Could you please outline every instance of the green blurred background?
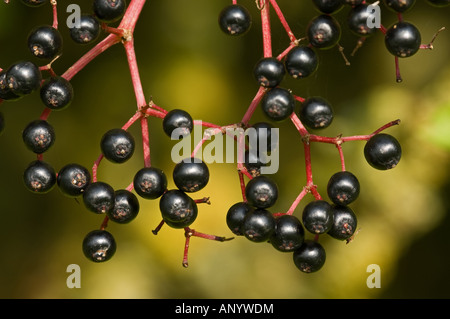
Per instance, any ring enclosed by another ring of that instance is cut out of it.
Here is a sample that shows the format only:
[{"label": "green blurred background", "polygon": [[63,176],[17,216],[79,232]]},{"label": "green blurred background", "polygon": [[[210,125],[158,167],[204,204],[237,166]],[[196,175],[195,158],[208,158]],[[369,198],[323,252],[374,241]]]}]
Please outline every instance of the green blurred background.
[{"label": "green blurred background", "polygon": [[[301,80],[286,78],[282,85],[302,97],[319,95],[331,101],[336,117],[330,127],[318,133],[329,136],[367,134],[391,120],[401,119],[401,124],[386,131],[398,138],[403,148],[403,158],[393,171],[376,171],[364,161],[362,141],[343,144],[347,169],[357,175],[361,184],[360,198],[351,205],[358,217],[360,232],[350,245],[322,235],[321,240],[327,252],[327,261],[320,272],[303,274],[294,267],[291,254],[278,253],[268,244],[256,244],[242,238],[223,243],[192,237],[188,269],[181,267],[184,243],[183,231],[164,227],[156,237],[151,231],[161,220],[157,201],[141,201],[141,212],[131,224],[123,225],[110,223],[108,229],[116,238],[118,249],[112,260],[102,264],[91,263],[82,255],[81,242],[88,232],[99,227],[104,217],[88,212],[82,204],[64,196],[56,187],[47,195],[31,194],[22,183],[22,171],[36,157],[25,148],[21,136],[22,129],[44,110],[37,93],[13,103],[2,103],[1,108],[6,120],[6,128],[0,139],[1,158],[0,209],[0,298],[11,298],[449,298],[450,266],[448,230],[449,226],[450,66],[448,55],[450,48],[450,8],[434,8],[419,0],[405,18],[420,29],[423,43],[427,43],[440,27],[448,27],[436,40],[434,51],[421,50],[413,57],[399,61],[404,83],[395,83],[394,59],[385,48],[381,31],[369,39],[353,58],[349,55],[358,40],[345,25],[348,7],[335,14],[343,29],[341,42],[352,64],[346,67],[337,49],[319,51],[320,67],[313,77]],[[135,32],[136,52],[146,98],[167,109],[181,108],[189,111],[194,118],[223,125],[240,121],[257,89],[251,70],[263,52],[259,16],[253,0],[238,1],[249,9],[253,17],[253,28],[242,38],[227,37],[219,30],[217,19],[219,11],[232,1],[195,0],[159,0],[146,3]],[[49,120],[57,132],[56,144],[43,157],[58,170],[67,163],[76,162],[90,168],[100,153],[99,141],[105,131],[122,125],[135,113],[136,105],[123,47],[117,44],[90,64],[72,80],[75,92],[74,102],[67,110],[52,113]],[[50,6],[31,9],[14,0],[10,5],[0,2],[0,67],[4,68],[18,60],[33,60],[26,46],[27,33],[36,25],[52,23]],[[211,181],[196,197],[210,196],[212,205],[200,205],[199,218],[191,227],[199,231],[224,236],[232,236],[225,223],[225,215],[230,206],[241,199],[238,177],[233,164],[210,164]],[[280,197],[272,212],[287,210],[305,183],[303,148],[299,136],[290,122],[275,123],[280,129],[280,171],[273,177],[279,185]],[[143,164],[138,124],[131,128],[139,146],[132,160],[120,165],[102,161],[98,177],[117,189],[126,187]],[[313,174],[320,193],[325,197],[328,178],[340,168],[338,153],[332,145],[314,144],[312,148]],[[166,171],[172,188],[170,150],[174,142],[163,134],[160,119],[150,118],[151,164]],[[310,1],[279,0],[279,4],[297,37],[303,37],[309,20],[317,14]],[[52,67],[60,75],[93,45],[76,46],[68,36],[65,7],[71,0],[59,2],[60,28],[65,40],[63,55]],[[280,54],[290,43],[276,17],[272,16],[274,54]],[[70,263],[81,266],[81,288],[66,288],[67,267]],[[381,288],[368,289],[366,283],[370,263],[381,267]],[[382,23],[387,27],[396,21],[396,15],[383,8]],[[302,207],[313,198],[308,194],[294,213],[300,217]],[[85,12],[90,12],[90,1],[77,1]],[[259,108],[251,122],[266,120]]]}]

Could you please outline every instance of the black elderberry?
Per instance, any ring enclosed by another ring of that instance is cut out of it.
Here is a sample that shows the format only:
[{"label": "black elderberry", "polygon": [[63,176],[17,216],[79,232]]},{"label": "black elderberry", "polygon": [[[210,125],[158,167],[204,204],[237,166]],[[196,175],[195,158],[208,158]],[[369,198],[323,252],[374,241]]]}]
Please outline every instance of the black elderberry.
[{"label": "black elderberry", "polygon": [[283,88],[277,87],[273,88],[265,94],[261,102],[261,106],[264,113],[268,118],[274,121],[281,121],[287,119],[291,115],[294,110],[295,104],[295,100],[292,94],[289,90]]},{"label": "black elderberry", "polygon": [[286,56],[285,61],[285,66],[287,71],[289,75],[296,79],[300,79],[305,78],[313,74],[318,68],[318,58],[316,52],[311,48],[307,46],[297,46],[290,51]]},{"label": "black elderberry", "polygon": [[388,134],[383,133],[379,133],[370,138],[367,142],[364,148],[364,154],[367,161],[371,166],[377,169],[381,170],[385,170],[394,168],[399,162],[401,158],[402,152],[401,146],[399,142],[392,136]]},{"label": "black elderberry", "polygon": [[321,244],[317,242],[309,240],[305,240],[302,246],[298,249],[294,251],[293,256],[293,260],[296,267],[301,271],[307,273],[312,273],[317,271],[321,269],[325,262],[326,258],[326,254],[325,250]]},{"label": "black elderberry", "polygon": [[278,140],[279,140],[277,132],[272,124],[265,122],[257,122],[250,127],[246,132],[249,137],[249,142],[250,146],[264,153],[266,152],[270,152],[278,147]]},{"label": "black elderberry", "polygon": [[173,139],[180,139],[180,137],[184,137],[189,135],[193,128],[193,120],[189,113],[184,110],[176,109],[168,112],[165,116],[162,123],[163,129],[167,136],[171,137]]},{"label": "black elderberry", "polygon": [[333,224],[331,228],[327,234],[336,239],[341,240],[346,240],[350,238],[355,232],[357,225],[357,218],[355,214],[352,209],[347,206],[334,205],[332,209],[333,213]]},{"label": "black elderberry", "polygon": [[26,187],[29,190],[36,193],[47,193],[52,190],[56,182],[56,174],[52,166],[48,163],[40,160],[35,161],[31,162],[24,172],[23,179]]},{"label": "black elderberry", "polygon": [[409,10],[415,4],[415,0],[383,0],[384,4],[390,9],[395,12],[403,13]]},{"label": "black elderberry", "polygon": [[53,110],[62,110],[69,106],[72,101],[73,97],[73,88],[70,82],[64,78],[60,76],[53,76],[45,80],[40,90],[40,97],[45,106]]},{"label": "black elderberry", "polygon": [[372,35],[377,32],[377,28],[370,28],[367,22],[370,17],[371,19],[371,13],[368,9],[369,4],[360,4],[350,9],[347,19],[347,23],[350,29],[354,34],[359,36],[366,37]]},{"label": "black elderberry", "polygon": [[131,192],[125,189],[117,190],[115,192],[114,208],[106,213],[110,220],[120,224],[125,224],[130,222],[136,218],[138,214],[140,209],[140,205],[138,200],[136,196]]},{"label": "black elderberry", "polygon": [[327,192],[330,199],[333,203],[346,206],[356,200],[359,195],[360,191],[360,184],[358,180],[355,175],[348,171],[341,171],[332,175],[332,176],[329,180],[327,187]]},{"label": "black elderberry", "polygon": [[226,221],[227,225],[232,232],[236,235],[240,236],[244,235],[243,224],[244,220],[248,213],[254,209],[246,202],[238,202],[231,206],[228,211],[226,217]]},{"label": "black elderberry", "polygon": [[226,7],[220,12],[218,21],[221,29],[225,34],[233,36],[237,36],[245,34],[250,28],[252,23],[251,17],[249,11],[245,7],[235,4],[237,5],[230,5]]},{"label": "black elderberry", "polygon": [[319,97],[310,97],[305,100],[302,104],[299,114],[300,119],[304,125],[310,128],[315,129],[322,129],[328,127],[332,122],[334,117],[332,108],[330,104],[326,99]]},{"label": "black elderberry", "polygon": [[252,206],[259,208],[268,208],[274,205],[278,197],[278,189],[277,185],[273,180],[266,176],[261,175],[256,177],[255,177],[248,182],[245,188],[245,194],[248,201]]},{"label": "black elderberry", "polygon": [[321,12],[326,14],[330,14],[338,12],[343,6],[343,4],[342,0],[313,0],[313,2],[316,8]]},{"label": "black elderberry", "polygon": [[134,189],[139,196],[146,199],[154,199],[158,198],[163,195],[167,188],[167,178],[164,172],[160,169],[153,167],[146,167],[139,170],[135,175],[133,181]]},{"label": "black elderberry", "polygon": [[335,46],[339,42],[341,34],[341,29],[339,24],[336,19],[329,15],[324,14],[316,17],[311,20],[307,27],[307,37],[310,44],[314,47],[321,49],[328,49]]},{"label": "black elderberry", "polygon": [[132,134],[127,131],[123,129],[115,128],[117,129],[112,129],[105,133],[102,138],[100,143],[101,151],[105,158],[114,163],[123,163],[130,159],[134,153],[135,147],[135,142]]},{"label": "black elderberry", "polygon": [[35,57],[45,59],[53,59],[61,52],[62,48],[63,40],[61,35],[59,31],[53,27],[48,25],[42,25],[44,26],[39,26],[33,29],[30,33],[27,40],[28,47],[30,51]]},{"label": "black elderberry", "polygon": [[322,234],[327,232],[331,227],[333,223],[332,206],[327,202],[323,200],[316,200],[307,204],[304,208],[302,216],[303,225],[308,231],[314,234]]},{"label": "black elderberry", "polygon": [[173,178],[174,182],[179,189],[185,192],[196,192],[204,188],[207,184],[209,180],[209,170],[206,164],[200,159],[194,157],[190,157],[183,160],[176,165],[173,171]]},{"label": "black elderberry", "polygon": [[275,229],[275,219],[272,214],[272,213],[265,209],[258,208],[247,213],[243,223],[242,229],[246,238],[253,242],[265,242],[269,240]]},{"label": "black elderberry", "polygon": [[412,56],[420,49],[421,41],[421,36],[419,30],[412,24],[408,22],[402,21],[396,23],[389,28],[386,32],[385,37],[385,45],[389,52],[395,56],[403,58]]},{"label": "black elderberry", "polygon": [[277,59],[273,57],[267,57],[259,60],[255,66],[253,72],[254,76],[258,83],[262,86],[271,88],[276,86],[280,84],[284,78],[285,72],[284,64]]},{"label": "black elderberry", "polygon": [[74,163],[70,163],[62,167],[58,173],[57,178],[57,182],[58,186],[62,193],[70,197],[76,197],[81,195],[84,191],[91,181],[91,177],[90,173],[87,168],[79,164]]},{"label": "black elderberry", "polygon": [[42,120],[38,119],[31,122],[27,125],[23,132],[22,137],[25,144],[28,149],[37,154],[41,154],[45,152],[54,144],[55,140],[55,133],[54,129],[46,120]]},{"label": "black elderberry", "polygon": [[262,152],[258,152],[258,150],[254,148],[249,148],[251,149],[246,150],[244,154],[244,165],[248,172],[253,176],[257,176],[261,174],[261,167],[265,166],[268,162],[265,156]]},{"label": "black elderberry", "polygon": [[89,184],[85,189],[83,193],[83,201],[86,208],[93,213],[102,214],[109,212],[113,209],[114,205],[114,201],[115,195],[114,189],[108,184],[104,182],[97,181]]},{"label": "black elderberry", "polygon": [[118,21],[124,15],[126,8],[127,4],[125,0],[94,0],[93,5],[93,10],[96,16],[101,22],[110,23]]},{"label": "black elderberry", "polygon": [[298,218],[292,215],[281,215],[275,219],[275,223],[276,222],[274,231],[270,238],[270,242],[275,249],[282,252],[291,252],[300,248],[304,241],[304,237],[305,233],[302,224]]},{"label": "black elderberry", "polygon": [[86,44],[94,42],[99,37],[100,33],[100,25],[98,21],[94,16],[90,15],[82,14],[79,21],[80,22],[79,27],[73,26],[75,27],[70,28],[70,35],[73,41],[80,44]]},{"label": "black elderberry", "polygon": [[41,72],[36,64],[28,61],[21,61],[9,67],[6,73],[6,82],[10,90],[16,95],[21,96],[29,94],[36,90],[40,87],[42,76]]},{"label": "black elderberry", "polygon": [[173,189],[166,192],[161,196],[159,204],[160,209],[163,220],[171,225],[175,228],[181,228],[189,226],[195,219],[197,215],[198,209],[196,204],[188,195],[181,191],[177,189]]},{"label": "black elderberry", "polygon": [[82,243],[82,250],[85,256],[90,260],[94,262],[104,262],[112,258],[116,251],[117,246],[114,238],[111,233],[105,230],[93,230],[86,235]]},{"label": "black elderberry", "polygon": [[6,77],[6,71],[8,70],[3,70],[1,71],[0,72],[0,99],[4,100],[13,101],[18,100],[23,96],[20,96],[12,92],[7,82]]}]

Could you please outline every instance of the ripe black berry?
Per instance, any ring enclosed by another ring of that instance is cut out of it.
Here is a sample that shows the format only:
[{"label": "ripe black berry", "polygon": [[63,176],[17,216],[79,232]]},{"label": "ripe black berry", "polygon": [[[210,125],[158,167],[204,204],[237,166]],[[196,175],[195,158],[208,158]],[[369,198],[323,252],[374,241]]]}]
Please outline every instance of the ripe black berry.
[{"label": "ripe black berry", "polygon": [[244,235],[243,224],[244,220],[248,213],[254,209],[246,202],[238,202],[230,207],[227,213],[226,218],[226,223],[229,228],[234,234],[239,236]]},{"label": "ripe black berry", "polygon": [[112,162],[117,163],[123,163],[130,159],[134,152],[135,146],[135,142],[132,134],[125,130],[116,128],[117,129],[112,129],[105,133],[102,138],[100,143],[101,151],[105,158]]},{"label": "ripe black berry", "polygon": [[318,58],[316,52],[311,48],[307,46],[299,46],[294,48],[286,55],[285,62],[285,66],[287,71],[289,75],[296,79],[306,78],[314,73],[318,68]]},{"label": "ripe black berry", "polygon": [[268,87],[272,88],[280,84],[284,77],[285,73],[285,69],[283,63],[273,57],[266,57],[268,58],[263,58],[258,61],[253,70],[254,76],[257,81],[260,85],[264,87]]},{"label": "ripe black berry", "polygon": [[245,237],[251,241],[256,242],[265,242],[269,240],[275,229],[275,219],[272,214],[272,213],[265,209],[256,209],[249,212],[246,216],[243,223],[242,229]]},{"label": "ripe black berry", "polygon": [[316,8],[321,12],[326,14],[330,14],[335,13],[340,10],[343,6],[343,4],[341,0],[313,0],[313,2]]},{"label": "ripe black berry", "polygon": [[39,88],[41,83],[42,77],[41,71],[39,70],[38,66],[31,62],[26,61],[22,62],[19,62],[13,65],[7,70],[6,75],[6,81],[9,88],[13,93],[19,96],[27,95],[31,93]]},{"label": "ripe black berry", "polygon": [[146,199],[155,199],[160,197],[166,191],[167,187],[167,178],[164,172],[160,169],[153,167],[146,167],[139,170],[135,175],[133,181],[134,189],[138,195]]},{"label": "ripe black berry", "polygon": [[310,97],[305,100],[302,104],[299,114],[300,119],[304,125],[310,128],[315,129],[322,129],[328,127],[332,123],[333,119],[333,109],[328,101],[320,97]]},{"label": "ripe black berry", "polygon": [[276,183],[271,179],[266,176],[261,175],[256,177],[255,177],[248,182],[245,188],[245,194],[248,201],[252,206],[259,208],[268,208],[274,205],[278,197],[278,188]]},{"label": "ripe black berry", "polygon": [[330,199],[333,203],[340,205],[347,205],[351,203],[356,200],[360,192],[360,185],[358,180],[355,175],[348,171],[341,171],[334,174],[330,179],[327,186],[327,192]]},{"label": "ripe black berry", "polygon": [[334,205],[332,209],[333,213],[333,224],[331,228],[327,234],[336,239],[342,240],[346,240],[351,237],[354,233],[356,229],[357,225],[357,219],[355,214],[352,209],[346,206]]},{"label": "ripe black berry", "polygon": [[181,228],[189,226],[195,220],[198,211],[196,203],[186,194],[178,189],[170,190],[164,193],[160,199],[159,205],[162,217],[165,222],[171,225],[171,227],[177,228]]},{"label": "ripe black berry", "polygon": [[90,15],[83,15],[83,13],[80,17],[80,23],[79,28],[76,27],[70,28],[70,35],[73,41],[80,44],[87,44],[95,41],[99,37],[100,33],[100,25],[98,21],[94,16]]},{"label": "ripe black berry", "polygon": [[276,223],[274,232],[270,238],[270,242],[275,249],[282,252],[290,252],[299,249],[303,243],[305,234],[304,229],[299,219],[292,215],[281,215],[275,219]]},{"label": "ripe black berry", "polygon": [[208,183],[210,174],[207,166],[202,160],[197,158],[190,157],[183,160],[176,165],[173,171],[173,178],[174,182],[179,189],[185,192],[196,192],[204,188]]},{"label": "ripe black berry", "polygon": [[390,53],[398,57],[403,57],[401,58],[409,57],[413,55],[419,50],[421,43],[421,36],[419,30],[412,24],[408,22],[398,22],[393,25],[386,31],[385,38],[385,43],[386,47]]},{"label": "ripe black berry", "polygon": [[415,0],[383,0],[384,4],[390,9],[395,12],[397,12],[402,13],[407,11],[415,4]]},{"label": "ripe black berry", "polygon": [[101,22],[110,23],[118,21],[124,14],[126,9],[126,5],[127,5],[125,0],[94,0],[93,5],[93,10],[96,16]]},{"label": "ripe black berry", "polygon": [[244,154],[244,165],[248,172],[253,176],[257,176],[261,174],[261,167],[265,166],[267,164],[267,160],[264,154],[260,152],[258,152],[256,148],[251,148],[247,150],[246,150]]},{"label": "ripe black berry", "polygon": [[114,238],[108,231],[104,230],[94,230],[87,234],[84,239],[82,245],[82,249],[85,256],[90,260],[94,262],[103,262],[108,260],[112,258],[116,250],[116,243]]},{"label": "ripe black berry", "polygon": [[322,234],[327,232],[331,227],[333,223],[332,206],[327,202],[323,200],[316,200],[307,204],[304,208],[302,216],[303,225],[308,231],[314,234]]},{"label": "ripe black berry", "polygon": [[368,20],[371,16],[370,10],[368,10],[368,4],[361,4],[352,8],[349,12],[347,19],[347,23],[351,31],[356,35],[366,37],[371,35],[377,32],[377,28],[370,28],[367,23]]},{"label": "ripe black berry", "polygon": [[228,35],[237,36],[245,34],[250,28],[252,23],[251,17],[249,11],[245,7],[235,4],[237,5],[230,5],[226,7],[220,12],[219,17],[219,25],[221,29],[224,33]]},{"label": "ripe black berry", "polygon": [[7,82],[6,77],[6,71],[8,70],[3,70],[1,71],[0,72],[0,99],[12,101],[17,100],[21,98],[22,97],[12,92]]},{"label": "ripe black berry", "polygon": [[384,133],[379,133],[370,138],[367,142],[364,148],[364,154],[367,161],[371,166],[377,169],[382,170],[392,169],[397,165],[401,158],[402,152],[400,143],[392,136]]},{"label": "ripe black berry", "polygon": [[42,5],[44,4],[49,0],[21,0],[22,3],[28,6],[33,7],[37,7]]},{"label": "ripe black berry", "polygon": [[[278,141],[279,139],[275,129],[270,123],[264,122],[258,122],[251,126],[252,131],[250,131],[250,128],[245,132],[248,133],[250,146],[262,152],[270,152],[278,147]],[[254,139],[251,134],[255,134]]]},{"label": "ripe black berry", "polygon": [[56,174],[52,166],[48,163],[41,161],[38,160],[31,162],[24,172],[23,178],[25,185],[30,191],[38,193],[47,193],[52,190],[56,182]]},{"label": "ripe black berry", "polygon": [[302,246],[298,249],[294,251],[293,255],[293,259],[294,263],[299,270],[306,273],[310,273],[315,272],[321,269],[324,264],[326,259],[326,255],[325,251],[323,247],[320,243],[313,241],[309,240],[305,240]]},{"label": "ripe black berry", "polygon": [[55,132],[53,127],[45,120],[39,120],[41,119],[30,122],[23,131],[22,137],[25,144],[28,149],[37,154],[41,154],[45,152],[54,144],[55,140]]},{"label": "ripe black berry", "polygon": [[125,189],[115,191],[114,208],[106,213],[110,220],[122,224],[128,223],[135,219],[139,212],[140,208],[139,202],[136,196],[131,192]]},{"label": "ripe black berry", "polygon": [[69,106],[73,98],[73,88],[70,82],[64,78],[59,76],[54,76],[45,80],[40,90],[40,95],[41,99],[45,106],[53,110],[60,110],[64,109]]},{"label": "ripe black berry", "polygon": [[277,87],[267,92],[264,96],[261,102],[261,106],[264,113],[268,118],[274,121],[281,121],[287,118],[291,115],[294,110],[295,104],[295,100],[292,94],[289,90],[283,88]]},{"label": "ripe black berry", "polygon": [[307,36],[310,44],[314,47],[321,49],[328,49],[335,46],[339,42],[341,34],[340,26],[336,19],[329,15],[324,14],[316,17],[312,20],[307,27]]},{"label": "ripe black berry", "polygon": [[99,214],[110,212],[114,208],[114,203],[115,193],[113,188],[109,184],[102,182],[97,181],[89,184],[85,189],[83,193],[83,201],[86,208],[90,211]]},{"label": "ripe black berry", "polygon": [[59,31],[51,26],[47,25],[42,25],[44,26],[39,26],[33,29],[30,33],[27,40],[28,47],[30,51],[35,57],[45,59],[53,59],[61,52],[63,40]]},{"label": "ripe black berry", "polygon": [[189,113],[183,110],[177,109],[168,112],[165,116],[162,123],[164,132],[173,139],[180,139],[180,135],[182,137],[188,136],[191,132],[193,128],[193,120]]},{"label": "ripe black berry", "polygon": [[90,173],[87,168],[81,165],[74,163],[70,163],[61,168],[57,176],[57,183],[62,193],[70,197],[76,197],[81,195],[84,191],[91,181],[91,177]]}]

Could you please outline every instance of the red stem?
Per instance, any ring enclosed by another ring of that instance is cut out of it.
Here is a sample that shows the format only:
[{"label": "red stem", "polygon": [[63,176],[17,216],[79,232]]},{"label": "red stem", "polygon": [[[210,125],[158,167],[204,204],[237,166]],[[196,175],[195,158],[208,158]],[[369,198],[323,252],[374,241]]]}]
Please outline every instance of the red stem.
[{"label": "red stem", "polygon": [[276,1],[277,0],[270,0],[270,2],[276,13],[287,34],[290,39],[291,42],[296,42],[296,38],[293,33],[286,20],[281,10]]},{"label": "red stem", "polygon": [[270,20],[270,5],[269,0],[260,0],[261,14],[262,29],[263,43],[264,57],[272,57],[271,31]]},{"label": "red stem", "polygon": [[52,2],[54,1],[51,2],[52,6],[53,20],[52,26],[54,27],[52,28],[58,29],[58,25],[57,8],[57,3],[56,1]]},{"label": "red stem", "polygon": [[255,96],[247,110],[244,116],[241,121],[244,125],[247,125],[249,122],[258,105],[260,101],[264,95],[267,89],[261,86],[260,86]]}]

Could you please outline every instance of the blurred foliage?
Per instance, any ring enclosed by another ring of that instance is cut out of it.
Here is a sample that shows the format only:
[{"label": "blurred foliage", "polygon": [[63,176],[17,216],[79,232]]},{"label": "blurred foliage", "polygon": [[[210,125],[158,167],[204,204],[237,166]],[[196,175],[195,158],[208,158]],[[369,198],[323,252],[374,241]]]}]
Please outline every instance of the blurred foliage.
[{"label": "blurred foliage", "polygon": [[[344,149],[347,169],[357,175],[362,186],[360,197],[352,206],[358,217],[360,232],[349,245],[322,235],[321,240],[327,252],[327,261],[322,270],[313,274],[300,273],[294,266],[291,254],[278,253],[269,244],[255,244],[242,237],[223,243],[192,237],[188,270],[181,266],[184,243],[184,231],[164,227],[156,237],[151,231],[160,221],[158,202],[141,200],[141,211],[137,219],[128,225],[109,224],[108,229],[116,238],[118,248],[113,260],[95,265],[83,256],[80,245],[86,233],[100,226],[103,217],[88,212],[81,203],[63,196],[57,188],[45,196],[30,193],[23,186],[22,171],[34,157],[23,145],[21,133],[26,124],[39,116],[43,109],[37,93],[16,102],[0,105],[6,120],[6,128],[0,139],[2,154],[0,193],[1,204],[0,245],[0,298],[409,298],[450,298],[445,282],[449,280],[448,227],[450,92],[449,33],[447,29],[436,38],[434,51],[421,51],[413,57],[399,60],[404,83],[395,83],[394,58],[386,51],[381,31],[368,39],[346,67],[337,49],[319,51],[320,67],[313,77],[301,80],[286,79],[282,84],[300,96],[322,95],[334,105],[335,117],[333,125],[317,133],[329,136],[366,134],[397,117],[403,122],[387,131],[398,138],[403,148],[403,158],[393,171],[375,171],[364,161],[362,142],[346,143]],[[136,51],[146,98],[167,109],[184,108],[196,119],[224,125],[240,121],[257,89],[252,73],[253,66],[262,54],[259,14],[252,0],[238,2],[248,7],[253,17],[253,27],[244,37],[232,38],[223,35],[217,25],[218,12],[231,1],[209,1],[159,0],[146,3],[135,32]],[[98,57],[73,79],[75,98],[69,109],[52,113],[49,120],[57,132],[56,145],[43,157],[57,169],[72,161],[90,167],[100,153],[99,140],[106,130],[123,125],[135,112],[136,104],[123,48],[118,44]],[[209,185],[195,196],[210,196],[212,205],[200,205],[199,219],[191,226],[199,231],[224,236],[232,236],[224,221],[229,206],[242,199],[234,164],[210,164],[211,177]],[[0,67],[5,68],[16,60],[32,59],[26,47],[26,36],[33,26],[52,22],[49,6],[31,9],[14,0],[8,5],[0,2]],[[273,211],[286,211],[305,183],[303,148],[299,136],[290,122],[275,123],[280,129],[280,171],[273,177],[280,187],[280,197]],[[436,9],[419,0],[415,7],[404,16],[420,29],[425,44],[442,25],[448,27],[450,8]],[[312,148],[313,174],[320,193],[325,195],[328,178],[340,168],[338,154],[334,146],[314,144]],[[108,182],[117,189],[126,187],[143,164],[139,147],[133,158],[125,164],[117,165],[103,161],[99,170],[99,179]],[[160,119],[150,118],[152,164],[166,171],[172,188],[170,150],[174,143],[163,134]],[[309,20],[318,13],[309,1],[285,1],[278,2],[296,35],[302,38]],[[60,27],[65,39],[63,56],[52,65],[57,73],[62,73],[91,47],[72,44],[65,26],[65,1],[59,1]],[[348,56],[358,39],[344,26],[348,7],[335,14],[343,28],[341,42]],[[288,44],[288,39],[274,15],[272,21],[274,54],[280,54]],[[68,264],[78,264],[81,268],[81,289],[69,289],[66,285]],[[366,287],[367,268],[371,263],[381,266],[381,289]],[[382,23],[388,26],[395,21],[397,15],[383,9]],[[309,194],[294,212],[300,217],[302,207],[312,198]],[[85,12],[90,11],[90,1],[77,1]],[[252,121],[266,120],[258,109]],[[136,124],[130,130],[139,140],[139,128]]]}]

